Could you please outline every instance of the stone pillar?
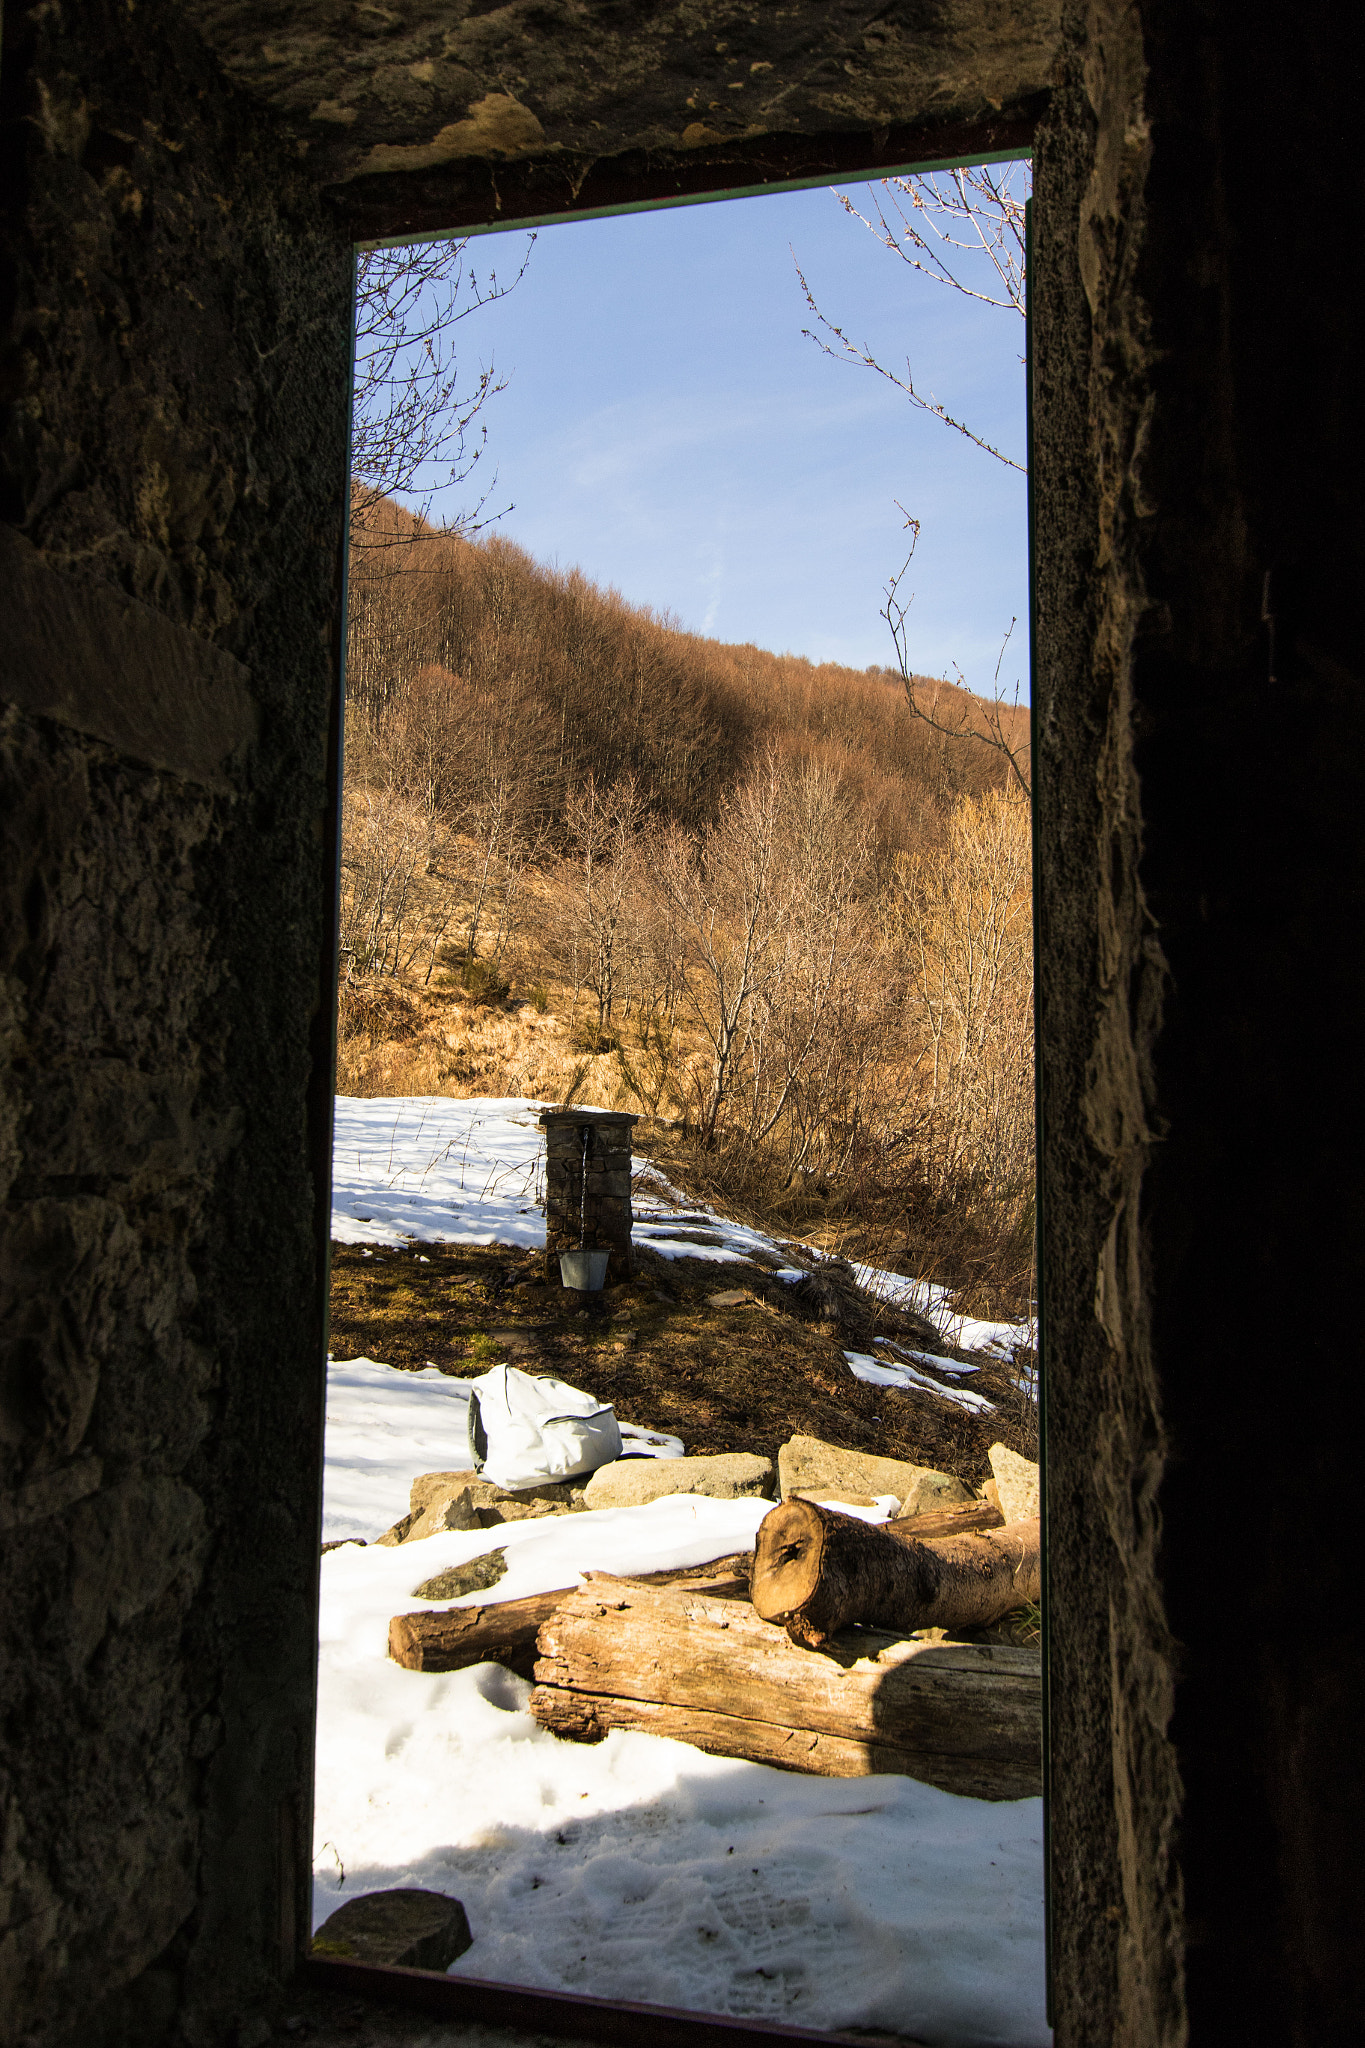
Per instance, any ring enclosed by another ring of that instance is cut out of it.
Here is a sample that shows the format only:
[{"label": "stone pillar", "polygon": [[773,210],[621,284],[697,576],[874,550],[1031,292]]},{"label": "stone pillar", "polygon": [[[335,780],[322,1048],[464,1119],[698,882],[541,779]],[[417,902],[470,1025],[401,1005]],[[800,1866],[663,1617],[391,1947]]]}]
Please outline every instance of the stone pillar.
[{"label": "stone pillar", "polygon": [[609,1249],[608,1282],[628,1278],[633,1270],[631,1254],[632,1213],[630,1191],[632,1131],[639,1118],[630,1114],[568,1107],[543,1110],[539,1119],[546,1132],[546,1273],[551,1281],[559,1278],[558,1253],[565,1250]]}]

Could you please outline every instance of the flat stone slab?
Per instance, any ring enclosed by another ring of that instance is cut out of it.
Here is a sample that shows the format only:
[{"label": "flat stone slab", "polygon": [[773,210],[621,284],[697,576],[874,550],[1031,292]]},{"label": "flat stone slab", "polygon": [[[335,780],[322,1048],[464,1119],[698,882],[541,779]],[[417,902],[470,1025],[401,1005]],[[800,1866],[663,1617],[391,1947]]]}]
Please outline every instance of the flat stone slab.
[{"label": "flat stone slab", "polygon": [[998,1503],[1007,1523],[1035,1518],[1040,1513],[1040,1469],[1038,1463],[1027,1460],[1002,1444],[995,1444],[988,1452],[998,1493]]},{"label": "flat stone slab", "polygon": [[472,1945],[473,1938],[462,1902],[445,1895],[421,1889],[397,1889],[361,1895],[347,1902],[330,1915],[313,1937],[313,1952],[373,1964],[443,1972]]},{"label": "flat stone slab", "polygon": [[816,1499],[862,1500],[893,1496],[900,1502],[900,1515],[932,1511],[973,1498],[968,1488],[955,1476],[900,1460],[846,1450],[810,1436],[796,1435],[780,1448],[778,1459],[781,1498],[785,1499],[797,1493]]},{"label": "flat stone slab", "polygon": [[726,1499],[752,1497],[773,1499],[777,1479],[771,1459],[752,1453],[730,1453],[710,1456],[671,1458],[622,1458],[599,1468],[588,1481],[583,1504],[590,1510],[641,1505],[670,1495],[691,1494]]}]

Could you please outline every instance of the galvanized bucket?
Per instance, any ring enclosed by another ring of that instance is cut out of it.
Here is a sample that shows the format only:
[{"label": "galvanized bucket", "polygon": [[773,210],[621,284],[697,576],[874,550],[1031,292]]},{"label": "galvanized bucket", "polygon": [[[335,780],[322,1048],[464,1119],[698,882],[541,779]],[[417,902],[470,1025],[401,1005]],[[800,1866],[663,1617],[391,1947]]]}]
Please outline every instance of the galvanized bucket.
[{"label": "galvanized bucket", "polygon": [[609,1250],[582,1250],[578,1251],[562,1251],[559,1255],[562,1281],[565,1287],[580,1291],[600,1291],[603,1287],[610,1255]]}]

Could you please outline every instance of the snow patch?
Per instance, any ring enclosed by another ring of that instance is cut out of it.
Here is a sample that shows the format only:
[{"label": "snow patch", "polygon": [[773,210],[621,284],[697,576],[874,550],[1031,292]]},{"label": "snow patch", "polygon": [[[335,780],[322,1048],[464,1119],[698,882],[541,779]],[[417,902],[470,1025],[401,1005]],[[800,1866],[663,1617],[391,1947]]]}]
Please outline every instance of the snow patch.
[{"label": "snow patch", "polygon": [[856,1378],[870,1384],[904,1390],[926,1390],[955,1405],[981,1413],[995,1413],[994,1404],[964,1388],[947,1388],[909,1364],[882,1362],[867,1354],[846,1350],[844,1356]]},{"label": "snow patch", "polygon": [[[476,1938],[456,1974],[824,2030],[865,2027],[968,2048],[1045,2048],[1042,1802],[983,1803],[902,1778],[817,1779],[705,1754],[678,1742],[621,1730],[594,1746],[558,1741],[530,1717],[528,1685],[495,1664],[444,1675],[406,1672],[386,1659],[389,1617],[420,1605],[414,1589],[438,1571],[500,1547],[508,1560],[495,1600],[573,1584],[586,1569],[636,1572],[691,1565],[749,1547],[769,1503],[675,1496],[640,1507],[547,1517],[395,1547],[339,1548],[322,1558],[316,1798],[315,1925],[358,1892],[400,1886],[430,1887],[462,1898]],[[385,1257],[421,1242],[543,1246],[543,1145],[535,1101],[432,1098],[337,1102],[334,1237]],[[408,1512],[411,1479],[427,1470],[472,1470],[467,1438],[468,1382],[363,1358],[329,1363],[324,1537],[375,1537]],[[637,1161],[637,1235],[663,1255],[752,1264],[793,1282],[824,1255],[810,1247],[786,1246],[685,1201],[657,1170]],[[954,1316],[945,1290],[860,1266],[853,1271],[865,1288],[928,1313],[951,1345],[1009,1355],[1025,1331]],[[919,1364],[958,1379],[973,1367],[897,1346],[903,1365],[846,1353],[854,1370],[887,1386],[924,1382]],[[622,1426],[632,1448],[680,1456],[681,1440]],[[968,1390],[924,1381],[943,1398],[989,1408]],[[887,1501],[867,1509],[831,1502],[870,1521],[885,1517]]]},{"label": "snow patch", "polygon": [[526,1247],[544,1246],[543,1132],[537,1120],[542,1104],[517,1098],[337,1098],[334,1130],[332,1236],[338,1242],[355,1245],[405,1245],[413,1241],[481,1245],[497,1242]]}]

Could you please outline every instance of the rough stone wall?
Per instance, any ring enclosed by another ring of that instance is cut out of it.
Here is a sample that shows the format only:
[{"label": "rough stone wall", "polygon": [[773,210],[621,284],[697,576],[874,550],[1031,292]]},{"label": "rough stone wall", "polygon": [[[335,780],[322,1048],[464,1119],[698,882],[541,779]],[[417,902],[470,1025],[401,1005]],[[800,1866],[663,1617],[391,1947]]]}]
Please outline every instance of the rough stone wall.
[{"label": "rough stone wall", "polygon": [[1141,797],[1133,759],[1132,648],[1145,608],[1133,532],[1143,513],[1137,464],[1150,409],[1145,312],[1133,285],[1142,239],[1147,148],[1140,25],[1131,7],[1078,12],[1035,159],[1033,306],[1038,669],[1036,678],[1042,1193],[1045,1283],[1047,1523],[1050,1564],[1049,1746],[1054,2018],[1060,2043],[1171,2043],[1180,2038],[1179,1877],[1170,1853],[1180,1785],[1167,1735],[1173,1668],[1157,1563],[1157,1499],[1167,1445],[1140,1230],[1142,1186],[1152,1147],[1151,1041],[1160,1024],[1166,970],[1140,881]]},{"label": "rough stone wall", "polygon": [[1361,1397],[1353,1275],[1359,1264],[1361,1195],[1350,1099],[1362,967],[1343,929],[1365,896],[1357,789],[1365,716],[1359,623],[1361,401],[1345,274],[1333,253],[1331,194],[1352,186],[1349,80],[1360,75],[1359,23],[1324,5],[1286,19],[1265,7],[1097,0],[1069,11],[1058,86],[1038,148],[1034,260],[1042,1109],[1051,1636],[1049,1684],[1054,1981],[1059,2046],[1262,2040],[1321,2044],[1359,2040],[1365,2021],[1349,1877],[1364,1817],[1351,1709],[1365,1679],[1359,1633],[1343,1616],[1334,1568],[1355,1517]]},{"label": "rough stone wall", "polygon": [[[750,0],[662,0],[624,9],[617,0],[515,0],[493,7],[464,0],[421,0],[407,6],[338,8],[331,0],[297,0],[285,9],[251,0],[187,0],[224,66],[299,140],[312,173],[360,237],[570,210],[581,204],[627,204],[688,189],[716,191],[809,172],[838,176],[850,165],[950,155],[960,147],[1007,148],[1025,136],[1045,91],[1058,31],[1059,0],[789,0],[780,8]],[[857,141],[864,155],[824,152],[820,138]],[[905,144],[909,128],[932,131],[938,141]]]},{"label": "rough stone wall", "polygon": [[0,85],[4,207],[0,539],[0,966],[5,1066],[0,1101],[0,2036],[37,2044],[223,2040],[290,1961],[306,1893],[324,1282],[316,1208],[326,1192],[330,1016],[324,981],[332,895],[327,827],[346,402],[349,260],[296,171],[219,80],[173,5],[9,7]]},{"label": "rough stone wall", "polygon": [[546,1278],[559,1280],[558,1253],[565,1250],[609,1249],[608,1281],[627,1279],[632,1271],[631,1245],[633,1222],[631,1198],[632,1132],[638,1117],[598,1112],[544,1112],[540,1120],[546,1132]]}]

